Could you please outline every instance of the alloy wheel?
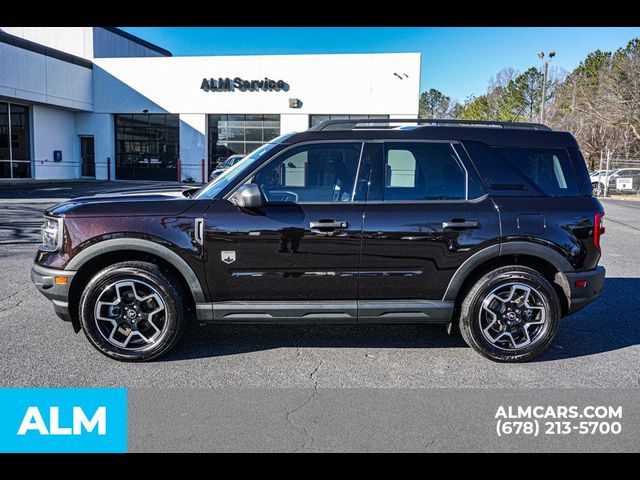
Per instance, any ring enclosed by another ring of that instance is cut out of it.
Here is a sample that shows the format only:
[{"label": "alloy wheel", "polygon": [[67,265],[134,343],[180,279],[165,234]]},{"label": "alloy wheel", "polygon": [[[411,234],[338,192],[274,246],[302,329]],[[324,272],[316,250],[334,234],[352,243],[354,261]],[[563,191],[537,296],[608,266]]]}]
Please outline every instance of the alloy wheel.
[{"label": "alloy wheel", "polygon": [[120,348],[131,350],[144,350],[150,348],[158,341],[165,331],[166,317],[166,306],[158,290],[147,283],[137,279],[122,279],[109,284],[102,289],[95,304],[94,316],[99,333],[110,343]]},{"label": "alloy wheel", "polygon": [[508,282],[495,288],[487,294],[482,302],[479,314],[480,327],[483,335],[493,346],[502,350],[511,351],[532,345],[543,338],[548,328],[547,315],[548,306],[544,296],[532,286],[517,282]]}]

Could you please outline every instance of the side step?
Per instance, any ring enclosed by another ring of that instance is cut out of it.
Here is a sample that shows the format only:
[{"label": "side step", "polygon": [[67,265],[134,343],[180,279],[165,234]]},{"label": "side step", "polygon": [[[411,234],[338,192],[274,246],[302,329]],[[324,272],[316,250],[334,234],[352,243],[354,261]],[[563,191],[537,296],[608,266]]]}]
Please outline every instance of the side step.
[{"label": "side step", "polygon": [[434,301],[417,299],[418,300],[379,300],[313,301],[236,301],[201,303],[197,305],[198,320],[202,322],[284,323],[446,323],[450,322],[454,304],[450,301]]}]

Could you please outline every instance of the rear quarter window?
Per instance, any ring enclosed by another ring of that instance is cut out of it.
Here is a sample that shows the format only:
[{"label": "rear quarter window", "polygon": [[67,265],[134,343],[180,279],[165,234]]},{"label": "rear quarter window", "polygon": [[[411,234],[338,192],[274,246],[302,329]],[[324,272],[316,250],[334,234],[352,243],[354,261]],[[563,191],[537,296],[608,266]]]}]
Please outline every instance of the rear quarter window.
[{"label": "rear quarter window", "polygon": [[553,196],[572,196],[579,195],[573,165],[566,149],[553,148],[511,147],[494,147],[494,151],[504,158],[511,167],[530,181],[546,195]]},{"label": "rear quarter window", "polygon": [[578,184],[576,172],[573,161],[567,149],[563,148],[529,147],[511,147],[489,146],[481,142],[465,142],[464,146],[490,193],[495,196],[568,196],[585,195],[582,186],[583,181]]}]

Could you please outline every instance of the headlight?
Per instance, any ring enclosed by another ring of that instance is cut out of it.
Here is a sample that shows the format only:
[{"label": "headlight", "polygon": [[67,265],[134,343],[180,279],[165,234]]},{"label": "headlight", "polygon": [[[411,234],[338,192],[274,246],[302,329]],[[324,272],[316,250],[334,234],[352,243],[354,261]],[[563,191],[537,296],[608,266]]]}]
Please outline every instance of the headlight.
[{"label": "headlight", "polygon": [[53,218],[45,217],[45,221],[41,228],[42,236],[42,243],[39,248],[41,250],[51,252],[56,251],[61,248],[63,235],[63,218]]}]

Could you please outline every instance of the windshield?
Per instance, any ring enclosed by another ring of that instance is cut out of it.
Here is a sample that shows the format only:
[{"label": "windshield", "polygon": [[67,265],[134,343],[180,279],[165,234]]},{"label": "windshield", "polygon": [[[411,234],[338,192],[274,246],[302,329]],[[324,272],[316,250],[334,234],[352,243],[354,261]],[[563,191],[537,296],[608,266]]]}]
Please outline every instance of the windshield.
[{"label": "windshield", "polygon": [[231,167],[234,163],[238,162],[242,157],[237,157],[233,156],[229,158],[223,163],[223,166],[227,167]]},{"label": "windshield", "polygon": [[234,164],[220,175],[200,189],[194,196],[195,199],[209,199],[214,198],[228,185],[237,178],[241,177],[246,171],[250,170],[252,164],[268,152],[294,134],[293,133],[282,135],[261,146]]}]

